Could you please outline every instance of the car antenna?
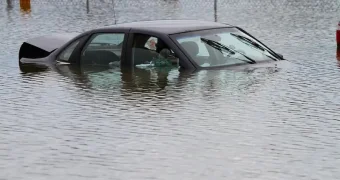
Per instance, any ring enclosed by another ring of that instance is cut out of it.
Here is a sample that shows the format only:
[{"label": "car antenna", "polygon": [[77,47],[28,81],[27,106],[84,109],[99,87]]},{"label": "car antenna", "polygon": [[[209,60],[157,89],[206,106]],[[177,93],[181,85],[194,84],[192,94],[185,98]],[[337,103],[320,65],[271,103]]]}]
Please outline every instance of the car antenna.
[{"label": "car antenna", "polygon": [[116,1],[112,0],[113,10],[115,22],[115,24],[117,24],[117,20],[115,10],[115,2]]},{"label": "car antenna", "polygon": [[214,12],[215,22],[219,21],[218,20],[217,13],[217,0],[214,0]]}]

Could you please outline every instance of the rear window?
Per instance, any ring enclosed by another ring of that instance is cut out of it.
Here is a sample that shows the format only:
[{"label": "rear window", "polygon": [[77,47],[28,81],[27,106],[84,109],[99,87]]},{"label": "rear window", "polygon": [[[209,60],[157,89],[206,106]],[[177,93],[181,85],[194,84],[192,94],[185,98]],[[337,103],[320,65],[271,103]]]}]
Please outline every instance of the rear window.
[{"label": "rear window", "polygon": [[58,59],[58,60],[65,61],[69,61],[70,58],[74,50],[77,46],[79,44],[80,40],[78,40],[74,42],[67,47],[60,55]]}]

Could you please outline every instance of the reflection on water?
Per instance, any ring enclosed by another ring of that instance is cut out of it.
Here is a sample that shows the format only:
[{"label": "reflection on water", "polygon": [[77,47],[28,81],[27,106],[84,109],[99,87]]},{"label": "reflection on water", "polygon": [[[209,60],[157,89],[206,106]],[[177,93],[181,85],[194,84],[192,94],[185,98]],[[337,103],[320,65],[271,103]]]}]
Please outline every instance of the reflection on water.
[{"label": "reflection on water", "polygon": [[[340,179],[340,152],[339,110],[340,100],[338,94],[340,75],[335,42],[335,29],[339,19],[336,1],[319,0],[281,1],[277,0],[249,1],[218,0],[216,8],[213,1],[167,0],[114,0],[114,7],[111,0],[91,1],[87,9],[86,1],[72,0],[31,0],[31,6],[22,7],[19,0],[0,1],[0,50],[0,115],[0,179],[238,179],[278,179],[282,180],[291,179]],[[24,73],[19,70],[17,58],[19,46],[25,39],[44,34],[59,32],[78,32],[115,23],[155,19],[185,19],[189,18],[225,22],[241,26],[291,61],[294,65],[282,68],[263,68],[239,70],[221,70],[187,72],[170,69],[111,69],[88,67],[57,66],[53,68],[39,67],[26,67]]]},{"label": "reflection on water", "polygon": [[7,2],[7,10],[11,10],[13,7],[12,0],[6,0]]},{"label": "reflection on water", "polygon": [[[38,76],[45,76],[41,73],[49,73],[50,71],[54,71],[71,81],[76,88],[97,91],[112,91],[113,93],[117,93],[125,97],[136,93],[141,94],[151,94],[161,92],[166,93],[168,88],[178,88],[176,92],[181,92],[181,89],[188,85],[191,85],[190,80],[195,77],[206,83],[204,84],[199,84],[206,86],[212,94],[223,86],[228,88],[228,83],[233,82],[238,82],[238,84],[235,88],[239,91],[247,91],[254,85],[260,85],[264,77],[273,78],[275,74],[286,69],[284,68],[273,67],[259,68],[251,68],[236,70],[231,70],[227,71],[223,70],[185,70],[179,71],[178,68],[162,68],[158,67],[146,68],[112,68],[97,66],[80,66],[59,65],[51,68],[41,66],[27,66],[22,69],[23,77],[29,77],[33,74],[41,74]],[[216,78],[222,78],[225,83],[221,84]],[[257,76],[262,76],[259,80]]]},{"label": "reflection on water", "polygon": [[179,73],[178,69],[141,69],[137,68],[131,69],[119,69],[121,68],[113,69],[102,68],[88,67],[82,67],[80,68],[68,66],[61,66],[57,67],[57,71],[62,75],[72,79],[76,82],[74,83],[87,86],[84,88],[104,89],[115,88],[120,87],[126,91],[138,91],[142,93],[149,91],[155,91],[164,89],[169,83],[169,77],[172,72]]},{"label": "reflection on water", "polygon": [[20,0],[20,7],[21,11],[25,14],[29,14],[31,11],[31,4],[30,0]]}]

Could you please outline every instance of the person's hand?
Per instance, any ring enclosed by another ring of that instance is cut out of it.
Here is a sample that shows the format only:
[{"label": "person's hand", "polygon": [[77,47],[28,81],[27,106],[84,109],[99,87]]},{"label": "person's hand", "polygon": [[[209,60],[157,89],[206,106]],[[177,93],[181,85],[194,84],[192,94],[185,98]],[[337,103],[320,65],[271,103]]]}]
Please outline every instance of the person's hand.
[{"label": "person's hand", "polygon": [[169,51],[171,50],[165,48],[161,50],[159,54],[161,56],[164,58],[166,58],[170,57],[171,52]]},{"label": "person's hand", "polygon": [[171,52],[170,50],[165,48],[166,49],[162,49],[159,55],[161,55],[159,56],[168,60],[173,64],[177,64],[179,60],[178,58],[172,55],[171,56]]}]

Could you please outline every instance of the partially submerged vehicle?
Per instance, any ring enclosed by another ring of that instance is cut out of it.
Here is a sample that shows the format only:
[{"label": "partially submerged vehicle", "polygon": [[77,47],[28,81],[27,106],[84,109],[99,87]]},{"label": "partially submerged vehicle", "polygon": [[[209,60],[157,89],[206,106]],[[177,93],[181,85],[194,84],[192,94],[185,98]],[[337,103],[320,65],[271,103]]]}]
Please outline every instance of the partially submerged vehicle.
[{"label": "partially submerged vehicle", "polygon": [[80,34],[75,33],[65,34],[53,34],[30,39],[23,43],[19,52],[19,63],[21,67],[32,64],[37,65],[52,66],[64,64],[77,66],[86,65],[94,66],[123,67],[176,66],[182,69],[205,69],[226,67],[231,68],[262,64],[274,64],[284,59],[283,56],[277,53],[241,28],[236,26],[213,22],[193,20],[158,20],[154,21],[145,21],[119,24],[111,26],[94,29]]}]

